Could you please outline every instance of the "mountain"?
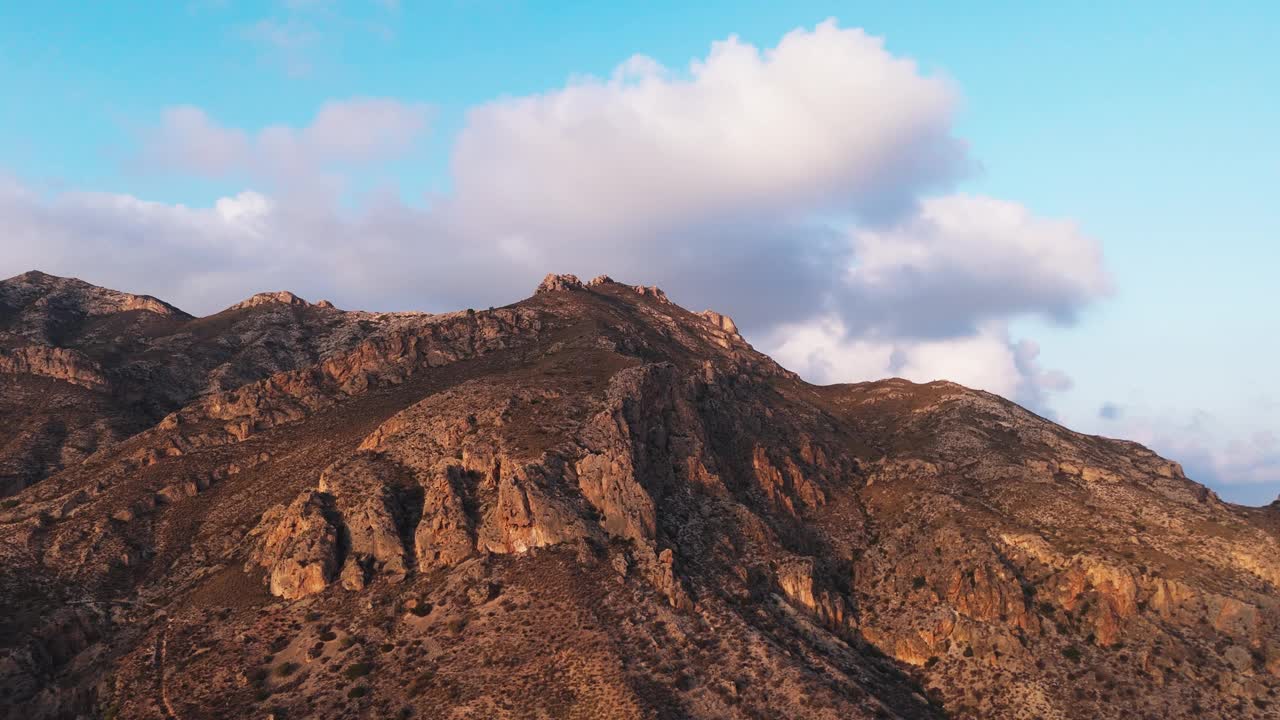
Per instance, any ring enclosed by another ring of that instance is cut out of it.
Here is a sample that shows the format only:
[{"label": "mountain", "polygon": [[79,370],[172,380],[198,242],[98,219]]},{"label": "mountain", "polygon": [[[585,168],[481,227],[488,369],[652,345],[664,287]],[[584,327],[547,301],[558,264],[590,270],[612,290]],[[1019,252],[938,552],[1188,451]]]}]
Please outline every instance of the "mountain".
[{"label": "mountain", "polygon": [[343,313],[324,301],[313,305],[289,293],[262,293],[210,317],[197,319],[157,299],[102,289],[77,280],[31,272],[0,283],[0,413],[19,420],[0,440],[0,498],[13,493],[69,465],[76,464],[100,448],[141,432],[201,394],[232,389],[282,371],[308,367],[336,353],[348,351],[377,330],[418,315]]},{"label": "mountain", "polygon": [[346,312],[285,293],[263,294],[204,319],[157,301],[32,272],[0,283],[0,392],[5,499],[0,502],[0,705],[10,718],[942,718],[1266,718],[1280,715],[1280,507],[1235,507],[1186,477],[1179,466],[1136,444],[1074,433],[996,396],[945,382],[886,381],[821,387],[806,383],[748,345],[725,315],[684,311],[656,288],[550,275],[530,298],[507,307],[440,314]]}]

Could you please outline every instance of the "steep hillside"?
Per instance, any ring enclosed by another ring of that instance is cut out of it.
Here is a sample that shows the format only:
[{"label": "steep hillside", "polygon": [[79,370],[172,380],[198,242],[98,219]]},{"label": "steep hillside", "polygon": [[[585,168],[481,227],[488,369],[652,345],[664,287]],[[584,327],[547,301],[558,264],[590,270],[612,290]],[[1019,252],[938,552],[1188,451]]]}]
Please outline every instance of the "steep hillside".
[{"label": "steep hillside", "polygon": [[0,282],[0,414],[17,419],[0,440],[0,497],[9,495],[113,443],[140,432],[201,394],[232,389],[278,372],[302,368],[349,349],[379,331],[417,315],[342,313],[326,302],[311,304],[287,292],[260,294],[215,315],[197,319],[157,299],[102,289],[81,281],[32,272]]},{"label": "steep hillside", "polygon": [[0,506],[0,705],[11,718],[304,718],[914,718],[1277,717],[1280,713],[1280,538],[1276,510],[1231,506],[1140,445],[1074,433],[993,395],[942,382],[919,385],[900,380],[813,387],[750,348],[727,316],[682,310],[655,288],[550,275],[531,298],[504,308],[437,315],[349,313],[280,293],[253,298],[210,318],[194,319],[160,302],[31,273],[0,284],[0,411],[23,420],[0,429],[8,497]]}]

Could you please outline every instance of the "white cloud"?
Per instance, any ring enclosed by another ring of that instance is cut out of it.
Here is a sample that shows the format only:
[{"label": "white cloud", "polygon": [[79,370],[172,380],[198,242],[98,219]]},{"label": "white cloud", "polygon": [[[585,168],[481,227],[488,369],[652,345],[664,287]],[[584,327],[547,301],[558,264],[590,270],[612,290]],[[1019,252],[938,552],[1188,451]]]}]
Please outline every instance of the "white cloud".
[{"label": "white cloud", "polygon": [[917,382],[948,380],[1008,397],[1038,412],[1053,415],[1048,406],[1048,393],[1068,389],[1072,381],[1059,371],[1041,369],[1037,360],[1039,349],[1032,340],[1013,341],[1003,324],[994,322],[984,325],[975,333],[946,339],[928,339],[850,335],[847,328],[837,315],[829,315],[805,323],[780,326],[764,339],[763,348],[782,364],[819,383],[854,382],[892,377],[900,377]]},{"label": "white cloud", "polygon": [[[760,49],[733,38],[713,44],[707,56],[676,73],[641,55],[621,63],[609,79],[581,78],[543,95],[498,100],[473,109],[458,137],[452,162],[454,192],[423,211],[389,199],[353,208],[340,202],[343,174],[398,157],[426,130],[427,107],[386,98],[328,102],[305,127],[273,126],[255,130],[224,127],[197,107],[171,108],[141,149],[144,163],[175,172],[214,177],[240,177],[270,187],[273,198],[248,193],[201,210],[145,204],[123,196],[110,196],[133,211],[94,212],[77,196],[27,204],[24,216],[101,227],[84,242],[141,244],[171,267],[170,276],[198,275],[201,282],[179,283],[174,300],[184,302],[184,289],[227,282],[241,271],[241,295],[269,268],[301,283],[301,292],[340,290],[371,305],[436,306],[483,303],[497,292],[522,294],[546,271],[606,272],[664,286],[677,301],[731,311],[749,333],[776,338],[783,327],[795,337],[776,346],[819,379],[850,380],[893,372],[919,378],[949,377],[1037,403],[1064,378],[1038,369],[1035,347],[1011,343],[1003,324],[1016,314],[1039,313],[1063,319],[1107,290],[1098,247],[1068,223],[1041,219],[1014,203],[972,196],[929,196],[957,181],[972,163],[951,128],[958,96],[951,84],[888,52],[879,38],[829,22],[789,33],[774,48]],[[41,231],[74,242],[75,231],[45,226]],[[205,290],[196,308],[209,309],[210,298],[237,299]],[[237,259],[258,253],[266,260],[252,269]]]},{"label": "white cloud", "polygon": [[412,148],[426,131],[430,108],[424,104],[381,98],[358,98],[324,103],[308,126],[297,128],[282,125],[268,126],[254,133],[220,125],[199,108],[188,106],[169,108],[163,114],[160,125],[145,135],[139,157],[144,166],[154,169],[207,177],[246,177],[295,186],[314,180],[317,173],[357,168],[391,160]]},{"label": "white cloud", "polygon": [[161,125],[145,138],[142,150],[143,161],[148,165],[204,176],[222,176],[241,171],[252,161],[253,143],[243,130],[224,128],[213,122],[203,110],[192,106],[178,106],[164,110]]},{"label": "white cloud", "polygon": [[909,209],[919,191],[949,185],[968,167],[966,148],[950,131],[957,94],[946,80],[923,75],[912,61],[890,55],[879,38],[826,21],[813,29],[789,32],[776,47],[763,51],[734,37],[714,44],[706,58],[692,62],[686,74],[669,71],[648,57],[636,56],[620,65],[610,79],[581,78],[558,90],[534,96],[500,100],[473,109],[458,139],[453,165],[458,202],[487,232],[608,233],[620,226],[673,227],[744,212],[792,217],[811,212],[855,212],[876,218]]},{"label": "white cloud", "polygon": [[[728,311],[756,344],[813,381],[843,382],[897,375],[920,381],[944,378],[996,392],[1048,415],[1050,396],[1071,386],[1066,374],[1042,368],[1035,341],[1009,337],[1009,320],[1029,314],[1067,323],[1112,288],[1099,245],[1067,220],[1042,218],[1012,201],[950,193],[974,162],[952,128],[959,95],[950,83],[887,51],[880,39],[830,22],[794,31],[766,50],[730,37],[679,72],[640,54],[623,62],[606,79],[580,78],[542,95],[499,99],[471,110],[451,157],[453,191],[424,207],[403,204],[393,193],[354,200],[342,194],[346,179],[403,157],[427,131],[428,106],[388,98],[328,102],[305,127],[227,128],[198,107],[171,108],[141,144],[142,164],[180,174],[231,179],[268,192],[247,191],[200,208],[152,203],[122,194],[68,193],[47,196],[0,177],[0,276],[37,268],[168,299],[194,312],[212,312],[258,290],[287,288],[348,307],[446,309],[497,304],[523,297],[546,272],[608,273],[623,280],[661,285],[680,304]],[[1274,434],[1225,442],[1197,427],[1145,422],[1128,407],[1106,426],[1180,459],[1207,481],[1280,482],[1280,456]],[[339,22],[313,7],[305,15],[261,22],[248,33],[266,49],[305,70],[319,37],[318,22]]]},{"label": "white cloud", "polygon": [[1112,285],[1103,263],[1100,246],[1069,221],[1040,218],[1016,203],[983,196],[953,195],[923,199],[919,212],[892,227],[860,229],[853,232],[853,264],[848,271],[846,300],[861,326],[881,332],[913,336],[944,337],[973,331],[983,322],[1019,314],[1037,313],[1062,322],[1071,322],[1079,308],[1109,293]]},{"label": "white cloud", "polygon": [[[1030,347],[1011,344],[1003,324],[1017,314],[1039,313],[1065,319],[1108,287],[1097,247],[1068,223],[1040,219],[1016,204],[980,197],[927,195],[954,183],[972,163],[951,127],[958,96],[951,84],[888,52],[880,39],[827,21],[810,30],[795,30],[766,50],[729,38],[678,73],[640,55],[621,63],[609,79],[581,78],[543,95],[498,100],[473,109],[458,137],[452,162],[454,192],[423,211],[388,199],[362,207],[339,202],[343,173],[399,156],[425,131],[427,107],[383,98],[328,103],[306,127],[227,128],[193,106],[169,109],[141,153],[151,166],[202,176],[247,178],[272,188],[273,200],[225,199],[209,211],[181,211],[214,225],[205,235],[237,248],[253,236],[274,265],[327,292],[338,285],[367,304],[441,307],[489,302],[496,291],[520,295],[547,271],[605,272],[663,285],[677,302],[732,311],[748,334],[775,337],[783,326],[831,357],[803,364],[825,379],[861,379],[890,369],[919,377],[951,377],[1039,403],[1061,377],[1038,370]],[[99,219],[103,225],[162,245],[175,214],[150,205],[150,212]],[[175,272],[209,273],[209,263],[185,239],[175,238],[168,259]],[[84,209],[63,197],[53,205],[72,216]],[[240,292],[255,291],[250,271]]]}]

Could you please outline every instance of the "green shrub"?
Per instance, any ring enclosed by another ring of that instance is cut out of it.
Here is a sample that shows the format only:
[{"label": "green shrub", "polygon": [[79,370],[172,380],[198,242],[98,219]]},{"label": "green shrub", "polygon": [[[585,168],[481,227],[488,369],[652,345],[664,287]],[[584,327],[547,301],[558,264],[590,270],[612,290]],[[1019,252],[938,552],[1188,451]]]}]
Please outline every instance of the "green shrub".
[{"label": "green shrub", "polygon": [[2,501],[0,501],[0,509],[11,509],[18,506],[21,502],[17,499],[13,498],[9,498]]},{"label": "green shrub", "polygon": [[1062,655],[1068,659],[1078,663],[1080,660],[1082,655],[1080,650],[1076,646],[1072,645],[1062,649]]},{"label": "green shrub", "polygon": [[912,587],[917,590],[924,588],[926,584],[926,579],[922,576],[915,576],[912,581]]},{"label": "green shrub", "polygon": [[275,674],[280,677],[286,677],[292,674],[298,670],[300,666],[296,663],[292,662],[283,662],[275,668]]}]

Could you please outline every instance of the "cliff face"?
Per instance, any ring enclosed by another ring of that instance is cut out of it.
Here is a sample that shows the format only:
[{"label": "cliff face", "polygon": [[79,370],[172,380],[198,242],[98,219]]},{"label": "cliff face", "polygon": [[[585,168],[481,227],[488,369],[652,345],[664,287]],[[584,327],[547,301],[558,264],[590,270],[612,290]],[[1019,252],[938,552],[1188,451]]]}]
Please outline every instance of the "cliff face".
[{"label": "cliff face", "polygon": [[[273,713],[278,717],[1129,717],[1274,717],[1280,705],[1280,544],[1274,510],[1231,506],[1140,445],[1074,434],[997,397],[948,383],[883,382],[811,387],[748,346],[728,316],[684,311],[655,288],[550,275],[532,298],[502,309],[428,316],[347,313],[281,293],[259,295],[211,319],[156,312],[129,320],[146,332],[110,336],[94,320],[72,332],[37,335],[30,291],[5,291],[4,402],[81,434],[54,455],[20,451],[32,429],[4,427],[5,461],[27,473],[0,515],[0,703],[14,717],[216,717]],[[149,371],[161,390],[130,406],[128,384]],[[36,408],[36,384],[63,397],[61,406]],[[159,358],[186,360],[183,369],[164,376]]]}]

